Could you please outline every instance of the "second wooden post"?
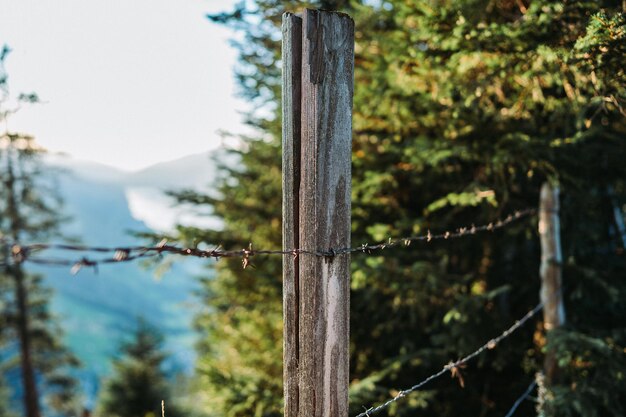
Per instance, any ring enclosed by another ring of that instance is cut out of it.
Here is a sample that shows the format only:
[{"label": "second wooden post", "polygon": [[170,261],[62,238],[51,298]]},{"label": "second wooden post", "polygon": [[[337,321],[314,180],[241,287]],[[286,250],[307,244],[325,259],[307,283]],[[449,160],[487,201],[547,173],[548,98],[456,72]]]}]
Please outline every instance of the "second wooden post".
[{"label": "second wooden post", "polygon": [[[540,270],[541,282],[540,297],[543,304],[544,318],[544,329],[547,335],[552,331],[562,326],[565,322],[565,310],[563,305],[561,269],[562,265],[562,255],[560,237],[559,200],[559,189],[546,182],[541,188],[540,195],[539,224],[538,224],[541,246],[541,261]],[[544,366],[546,385],[552,385],[558,370],[554,351],[548,350],[545,357]]]},{"label": "second wooden post", "polygon": [[286,13],[283,18],[283,241],[286,250],[298,248],[303,252],[284,258],[284,353],[285,417],[346,417],[348,413],[349,355],[349,307],[350,253],[333,253],[333,249],[350,247],[351,145],[354,49],[354,23],[350,17],[342,13],[306,10],[301,17]]}]

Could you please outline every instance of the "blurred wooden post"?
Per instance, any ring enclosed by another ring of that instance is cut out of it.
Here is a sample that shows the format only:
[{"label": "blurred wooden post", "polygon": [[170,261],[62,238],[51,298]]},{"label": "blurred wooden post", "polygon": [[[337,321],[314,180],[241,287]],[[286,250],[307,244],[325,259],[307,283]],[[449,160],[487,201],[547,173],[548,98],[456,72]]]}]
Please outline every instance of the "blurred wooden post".
[{"label": "blurred wooden post", "polygon": [[[565,314],[562,297],[561,282],[561,272],[562,258],[560,238],[559,199],[559,189],[544,183],[541,189],[540,198],[539,223],[539,232],[541,243],[541,264],[540,268],[541,284],[540,296],[543,303],[544,319],[544,327],[546,334],[564,324],[565,320]],[[544,371],[547,385],[551,384],[555,377],[557,369],[556,359],[553,351],[547,351],[544,363]]]},{"label": "blurred wooden post", "polygon": [[[353,87],[354,43],[354,23],[348,15],[334,12],[305,10],[302,17],[287,13],[283,17],[283,245],[286,250],[299,248],[306,252],[317,252],[350,246],[351,152],[351,122]],[[350,256],[347,252],[325,257],[307,253],[284,257],[283,268],[285,417],[348,417],[349,354],[349,300]]]}]

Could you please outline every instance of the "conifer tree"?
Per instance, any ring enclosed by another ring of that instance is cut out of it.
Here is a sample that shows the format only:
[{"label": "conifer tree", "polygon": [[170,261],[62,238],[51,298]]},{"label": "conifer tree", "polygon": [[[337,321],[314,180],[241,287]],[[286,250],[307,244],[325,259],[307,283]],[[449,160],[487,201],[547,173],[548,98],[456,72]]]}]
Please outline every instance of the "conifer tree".
[{"label": "conifer tree", "polygon": [[[559,181],[562,189],[565,300],[569,324],[546,340],[541,329],[526,328],[463,370],[464,388],[453,380],[432,384],[385,411],[389,415],[503,415],[540,369],[546,345],[556,350],[563,373],[546,397],[545,414],[562,416],[623,415],[626,366],[623,355],[626,313],[622,299],[626,296],[623,230],[619,224],[626,198],[625,83],[624,64],[626,32],[620,1],[389,1],[313,2],[301,5],[348,11],[356,21],[353,159],[353,243],[369,242],[490,221],[518,209],[537,206],[539,187],[544,180]],[[351,412],[386,400],[397,388],[408,387],[488,340],[538,302],[539,247],[533,222],[521,222],[506,230],[456,241],[416,245],[379,256],[353,256],[351,307]],[[237,166],[227,167],[218,198],[187,192],[178,194],[181,201],[210,205],[224,221],[223,230],[211,231],[180,227],[181,237],[191,243],[219,243],[227,247],[278,247],[280,243],[280,15],[294,7],[293,1],[263,0],[211,18],[241,31],[239,78],[244,95],[258,107],[276,109],[273,114],[250,112],[248,122],[262,131],[263,140],[244,137]],[[257,268],[243,270],[238,260],[220,260],[215,278],[203,280],[205,310],[196,321],[202,338],[197,369],[219,412],[228,416],[279,416],[281,394],[280,259],[256,258]],[[534,406],[524,403],[521,413],[531,414]]]},{"label": "conifer tree", "polygon": [[[19,244],[44,240],[56,234],[61,220],[59,199],[52,187],[43,177],[39,157],[42,151],[31,136],[5,130],[0,136],[0,233],[1,245],[0,262],[2,266],[0,273],[0,284],[2,295],[0,315],[3,325],[0,331],[0,351],[5,362],[3,369],[19,366],[21,380],[19,386],[23,396],[24,414],[28,417],[37,417],[41,415],[42,399],[46,398],[48,407],[65,415],[73,411],[73,399],[77,382],[69,375],[69,369],[78,365],[77,359],[62,345],[59,338],[62,333],[49,310],[50,291],[43,285],[41,276],[27,272],[22,262],[23,258],[20,254]],[[7,79],[3,64],[9,50],[5,45],[0,55],[0,122],[6,125],[6,120],[15,110],[8,107],[8,96]],[[30,94],[18,97],[18,103],[38,101],[36,95]]]},{"label": "conifer tree", "polygon": [[166,408],[166,415],[175,417],[177,413],[174,405],[170,400],[170,392],[166,375],[163,370],[163,364],[167,356],[162,349],[163,337],[156,328],[150,325],[143,319],[139,319],[135,330],[130,340],[122,344],[120,350],[121,356],[113,361],[113,375],[104,384],[96,414],[105,417],[157,417],[161,415],[161,402],[165,400]]}]

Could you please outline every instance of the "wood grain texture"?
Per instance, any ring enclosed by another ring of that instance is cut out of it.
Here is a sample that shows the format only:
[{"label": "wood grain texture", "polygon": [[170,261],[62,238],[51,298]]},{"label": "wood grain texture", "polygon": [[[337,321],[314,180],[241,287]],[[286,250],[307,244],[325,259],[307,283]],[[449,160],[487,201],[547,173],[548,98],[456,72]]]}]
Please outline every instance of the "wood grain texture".
[{"label": "wood grain texture", "polygon": [[[350,17],[341,13],[307,10],[303,13],[301,159],[300,168],[299,237],[301,249],[314,251],[350,246],[351,174],[351,122],[353,87],[354,43],[354,23]],[[349,353],[349,302],[350,256],[346,254],[326,259],[314,256],[300,256],[299,273],[300,302],[299,307],[299,417],[342,416],[348,416]]]},{"label": "wood grain texture", "polygon": [[[282,76],[282,106],[283,112],[282,135],[283,157],[282,168],[283,176],[282,180],[283,200],[282,212],[283,222],[283,249],[288,250],[299,247],[299,206],[301,113],[300,108],[301,103],[302,19],[290,13],[284,13],[282,24],[283,37],[282,52],[283,71]],[[283,256],[283,372],[285,417],[296,417],[298,413],[298,363],[299,349],[298,342],[299,322],[298,257]]]},{"label": "wood grain texture", "polygon": [[[541,244],[541,262],[540,271],[541,281],[540,298],[543,303],[544,319],[544,330],[548,332],[563,325],[565,321],[565,314],[562,297],[562,278],[561,274],[562,260],[560,237],[559,204],[559,189],[544,183],[541,189],[540,199],[539,222],[538,226]],[[554,379],[557,371],[556,360],[553,352],[547,352],[544,364],[544,371],[547,385],[551,383]]]}]

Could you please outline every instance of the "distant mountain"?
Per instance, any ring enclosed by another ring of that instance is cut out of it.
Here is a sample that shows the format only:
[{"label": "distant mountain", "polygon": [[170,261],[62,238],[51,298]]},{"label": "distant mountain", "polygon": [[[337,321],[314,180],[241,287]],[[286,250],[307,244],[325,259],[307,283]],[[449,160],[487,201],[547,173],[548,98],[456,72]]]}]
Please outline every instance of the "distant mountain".
[{"label": "distant mountain", "polygon": [[234,159],[222,151],[214,151],[185,157],[170,161],[157,164],[126,176],[123,180],[126,187],[126,195],[129,202],[129,206],[134,216],[142,220],[152,229],[165,232],[170,231],[174,225],[179,223],[204,227],[220,227],[221,223],[207,212],[198,212],[192,207],[178,205],[172,197],[166,195],[166,191],[189,189],[211,193],[216,192],[213,188],[217,177],[216,160],[223,162]]},{"label": "distant mountain", "polygon": [[[49,285],[54,288],[53,310],[61,317],[68,344],[84,364],[80,376],[91,402],[95,398],[100,379],[109,372],[111,359],[118,344],[133,326],[135,318],[141,315],[165,332],[167,348],[172,354],[171,368],[190,371],[194,358],[193,349],[194,335],[190,327],[195,304],[192,293],[196,286],[195,276],[210,273],[205,267],[211,262],[189,259],[178,259],[161,278],[156,278],[154,271],[137,262],[100,266],[97,271],[86,268],[73,277],[67,268],[39,266],[33,269],[45,275]],[[65,201],[65,214],[73,219],[63,227],[65,235],[78,238],[86,245],[119,246],[139,243],[130,233],[152,231],[149,225],[150,216],[156,214],[168,219],[169,224],[161,224],[166,229],[181,219],[180,209],[170,208],[172,201],[162,195],[162,190],[188,187],[200,189],[204,180],[215,174],[215,167],[207,153],[153,166],[136,173],[127,173],[101,165],[59,156],[48,156],[45,163],[59,169],[59,189]],[[68,258],[83,255],[64,252],[48,255]],[[201,225],[203,216],[193,215],[186,219]],[[88,255],[97,259],[97,253]],[[213,225],[220,225],[212,219]]]},{"label": "distant mountain", "polygon": [[177,223],[204,227],[220,227],[221,223],[207,212],[198,212],[195,208],[182,206],[166,194],[167,191],[190,189],[208,193],[215,193],[214,186],[218,174],[216,161],[229,164],[236,164],[235,158],[222,150],[215,151],[192,155],[156,164],[135,172],[126,172],[97,163],[76,160],[66,155],[48,155],[46,159],[48,164],[61,169],[83,180],[96,183],[114,185],[123,188],[132,216],[136,219],[144,222],[147,227],[157,232],[171,232]]},{"label": "distant mountain", "polygon": [[125,176],[130,174],[123,171],[106,165],[94,162],[81,160],[76,159],[66,154],[58,153],[49,153],[44,155],[44,163],[49,166],[62,169],[71,174],[84,180],[100,182],[122,182]]},{"label": "distant mountain", "polygon": [[208,188],[216,176],[216,166],[214,162],[215,157],[222,159],[224,152],[220,151],[215,151],[192,155],[169,161],[156,164],[136,172],[131,173],[122,180],[129,186],[153,186],[162,187],[168,189],[177,189],[190,188],[199,190]]}]

